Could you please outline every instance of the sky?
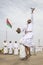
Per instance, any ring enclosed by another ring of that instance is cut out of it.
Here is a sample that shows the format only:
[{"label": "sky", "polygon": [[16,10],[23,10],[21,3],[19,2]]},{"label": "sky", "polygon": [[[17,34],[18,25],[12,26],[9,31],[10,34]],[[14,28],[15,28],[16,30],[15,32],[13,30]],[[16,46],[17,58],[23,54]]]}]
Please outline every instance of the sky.
[{"label": "sky", "polygon": [[[0,47],[2,47],[2,44],[3,42],[6,38],[6,30],[7,32],[7,39],[8,43],[10,40],[14,43],[15,40],[19,40],[22,36],[24,33],[22,32],[21,34],[17,34],[16,31],[16,30],[18,27],[23,28],[25,26],[26,22],[30,17],[31,19],[31,7],[34,8],[35,8],[35,10],[33,16],[33,27],[34,39],[33,40],[34,44],[38,45],[39,44],[38,41],[40,38],[40,45],[43,45],[43,35],[42,37],[43,33],[43,0],[0,0]],[[9,20],[10,22],[11,20],[12,28],[12,29],[8,27],[7,28],[6,21],[7,17]]]}]

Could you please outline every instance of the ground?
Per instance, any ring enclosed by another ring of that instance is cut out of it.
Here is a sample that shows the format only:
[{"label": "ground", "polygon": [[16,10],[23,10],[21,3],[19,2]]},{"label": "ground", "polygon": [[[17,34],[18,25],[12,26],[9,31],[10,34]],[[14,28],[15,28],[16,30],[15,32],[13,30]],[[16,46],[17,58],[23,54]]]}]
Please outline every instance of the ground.
[{"label": "ground", "polygon": [[36,53],[36,55],[33,55],[26,60],[22,60],[18,57],[20,56],[10,55],[6,55],[0,54],[0,65],[43,65],[43,52],[38,52],[40,53]]}]

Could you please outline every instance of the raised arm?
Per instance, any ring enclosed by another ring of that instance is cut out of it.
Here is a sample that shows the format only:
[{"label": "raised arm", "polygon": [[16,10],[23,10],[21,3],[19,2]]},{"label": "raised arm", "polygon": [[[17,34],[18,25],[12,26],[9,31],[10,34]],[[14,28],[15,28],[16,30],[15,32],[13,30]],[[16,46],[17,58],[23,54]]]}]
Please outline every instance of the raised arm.
[{"label": "raised arm", "polygon": [[33,15],[35,8],[31,8],[31,20],[33,23]]}]

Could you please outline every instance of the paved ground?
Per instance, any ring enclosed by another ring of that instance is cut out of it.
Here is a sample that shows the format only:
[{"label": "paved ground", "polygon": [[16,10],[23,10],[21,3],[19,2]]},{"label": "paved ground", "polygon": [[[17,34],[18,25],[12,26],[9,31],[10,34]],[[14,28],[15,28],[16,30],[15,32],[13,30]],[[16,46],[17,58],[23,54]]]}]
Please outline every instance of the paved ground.
[{"label": "paved ground", "polygon": [[41,53],[37,53],[36,55],[33,55],[26,60],[20,60],[19,56],[11,55],[6,55],[0,54],[0,65],[43,65],[43,52],[39,52]]}]

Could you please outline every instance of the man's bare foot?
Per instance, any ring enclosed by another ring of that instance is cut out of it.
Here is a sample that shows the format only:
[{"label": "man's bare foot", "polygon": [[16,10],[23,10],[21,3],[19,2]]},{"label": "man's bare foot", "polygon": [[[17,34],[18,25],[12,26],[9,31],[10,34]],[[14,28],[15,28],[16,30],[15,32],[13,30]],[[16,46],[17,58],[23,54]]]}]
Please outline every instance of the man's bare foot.
[{"label": "man's bare foot", "polygon": [[29,57],[32,55],[30,54],[26,55]]}]

